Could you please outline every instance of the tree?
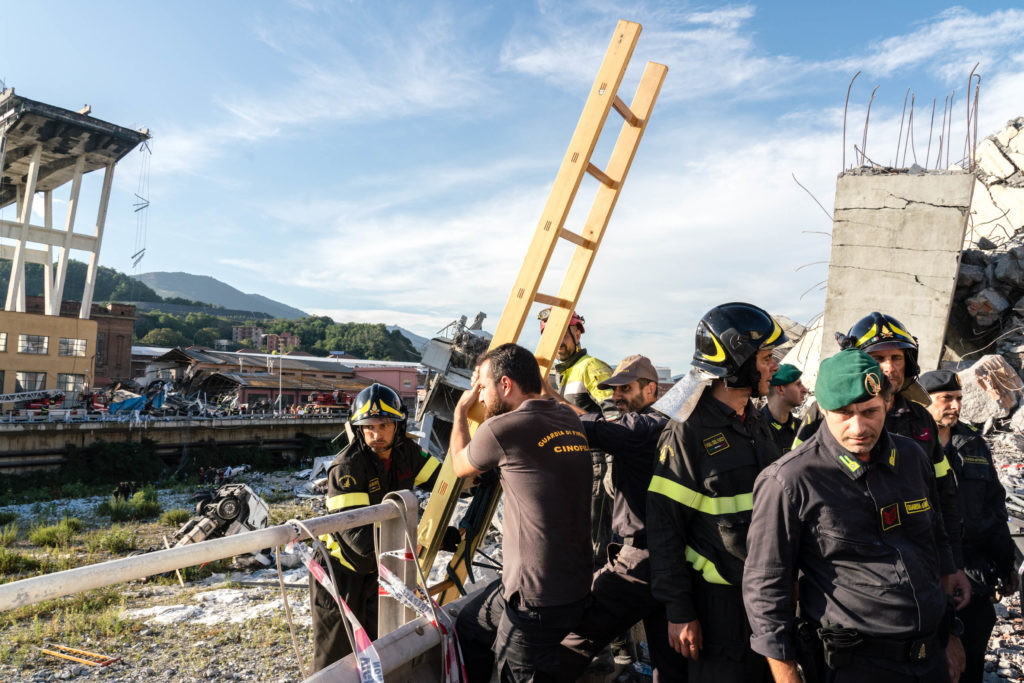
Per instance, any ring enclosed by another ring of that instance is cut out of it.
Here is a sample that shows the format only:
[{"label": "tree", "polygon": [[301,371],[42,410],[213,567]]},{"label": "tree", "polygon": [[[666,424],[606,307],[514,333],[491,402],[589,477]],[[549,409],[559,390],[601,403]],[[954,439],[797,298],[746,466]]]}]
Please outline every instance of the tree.
[{"label": "tree", "polygon": [[217,327],[210,327],[203,327],[196,332],[193,338],[196,345],[211,347],[213,347],[216,340],[220,338]]},{"label": "tree", "polygon": [[191,340],[173,329],[167,328],[155,328],[148,333],[139,341],[143,345],[157,346],[164,347],[186,347],[191,345]]}]

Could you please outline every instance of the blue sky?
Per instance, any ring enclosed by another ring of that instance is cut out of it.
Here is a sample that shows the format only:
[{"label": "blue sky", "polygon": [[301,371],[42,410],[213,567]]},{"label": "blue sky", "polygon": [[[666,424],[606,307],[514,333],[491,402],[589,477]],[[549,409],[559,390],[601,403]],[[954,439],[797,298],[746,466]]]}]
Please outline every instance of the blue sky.
[{"label": "blue sky", "polygon": [[[74,109],[88,102],[95,117],[153,132],[147,189],[152,204],[143,217],[132,210],[146,158],[138,151],[119,164],[100,263],[128,272],[183,271],[206,275],[340,321],[386,322],[429,335],[459,315],[486,311],[489,329],[496,324],[617,19],[637,21],[645,26],[620,93],[628,103],[647,60],[668,64],[670,71],[578,307],[589,322],[584,344],[610,363],[637,351],[680,373],[688,363],[698,318],[716,303],[743,299],[804,323],[822,310],[826,265],[829,249],[830,220],[792,178],[793,174],[831,211],[836,176],[842,168],[842,113],[847,84],[857,70],[849,111],[847,165],[859,143],[870,92],[877,84],[866,153],[881,164],[893,162],[904,94],[911,87],[916,97],[915,153],[923,159],[932,97],[939,102],[955,88],[952,162],[961,155],[968,73],[977,61],[982,75],[979,138],[1024,112],[1024,11],[977,1],[968,8],[929,2],[709,4],[670,2],[325,2],[31,3],[2,1],[7,32],[0,46],[0,78],[26,97]],[[588,179],[566,227],[579,229],[594,193]],[[618,128],[610,126],[593,159],[603,167]],[[86,198],[79,212],[79,231],[96,211]],[[129,258],[143,242],[148,250],[137,270]],[[532,347],[538,335],[530,324],[521,341]],[[551,266],[568,262],[569,250],[558,250]],[[96,177],[82,191],[88,198],[98,194]]]}]

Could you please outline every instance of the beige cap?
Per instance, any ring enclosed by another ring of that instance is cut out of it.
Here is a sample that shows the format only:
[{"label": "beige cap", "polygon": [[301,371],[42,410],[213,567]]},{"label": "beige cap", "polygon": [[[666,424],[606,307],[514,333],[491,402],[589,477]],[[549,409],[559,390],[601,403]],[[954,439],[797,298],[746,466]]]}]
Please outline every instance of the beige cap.
[{"label": "beige cap", "polygon": [[606,380],[597,385],[599,389],[606,389],[627,384],[638,379],[645,379],[658,383],[658,374],[651,361],[645,356],[637,354],[626,357],[621,361],[611,376]]}]

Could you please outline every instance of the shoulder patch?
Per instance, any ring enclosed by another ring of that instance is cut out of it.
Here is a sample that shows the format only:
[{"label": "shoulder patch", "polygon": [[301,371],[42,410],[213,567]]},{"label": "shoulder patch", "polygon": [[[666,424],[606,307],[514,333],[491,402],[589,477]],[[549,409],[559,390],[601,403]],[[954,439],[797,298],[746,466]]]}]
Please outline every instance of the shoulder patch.
[{"label": "shoulder patch", "polygon": [[905,501],[904,504],[905,509],[908,514],[914,514],[927,511],[931,509],[927,498],[924,498],[916,500],[910,501]]},{"label": "shoulder patch", "polygon": [[351,475],[342,475],[339,480],[339,484],[343,490],[345,490],[356,487],[356,482],[355,478]]},{"label": "shoulder patch", "polygon": [[897,503],[893,503],[884,507],[880,510],[882,530],[886,531],[895,527],[901,525],[899,506]]},{"label": "shoulder patch", "polygon": [[702,442],[708,455],[711,456],[716,454],[729,448],[730,445],[722,432],[706,438]]},{"label": "shoulder patch", "polygon": [[674,451],[670,444],[666,444],[661,447],[659,454],[659,461],[662,465],[666,462],[667,458],[674,457],[675,455]]}]

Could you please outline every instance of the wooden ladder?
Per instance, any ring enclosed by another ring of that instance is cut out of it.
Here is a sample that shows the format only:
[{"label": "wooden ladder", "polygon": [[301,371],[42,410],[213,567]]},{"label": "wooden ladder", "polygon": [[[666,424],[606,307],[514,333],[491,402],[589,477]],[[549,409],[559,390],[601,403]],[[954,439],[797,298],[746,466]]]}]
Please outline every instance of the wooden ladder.
[{"label": "wooden ladder", "polygon": [[[648,62],[630,106],[624,104],[617,92],[642,29],[639,24],[622,20],[618,23],[562,163],[520,271],[493,336],[490,348],[517,341],[535,302],[552,308],[535,354],[544,376],[548,374],[592,265],[667,72],[665,65]],[[425,574],[429,572],[464,485],[454,474],[452,457],[446,457],[418,529],[419,559]],[[495,486],[486,505],[485,521],[474,534],[466,534],[449,564],[449,574],[459,581],[446,580],[430,589],[443,604],[459,597],[458,583],[465,581],[469,566],[500,498],[500,486]],[[582,232],[578,234],[563,227],[585,173],[592,175],[600,184]],[[557,296],[538,292],[558,239],[564,239],[576,245]],[[608,115],[613,108],[624,120],[607,167],[602,171],[590,161]],[[470,413],[471,434],[484,418],[484,407],[478,403]]]}]

